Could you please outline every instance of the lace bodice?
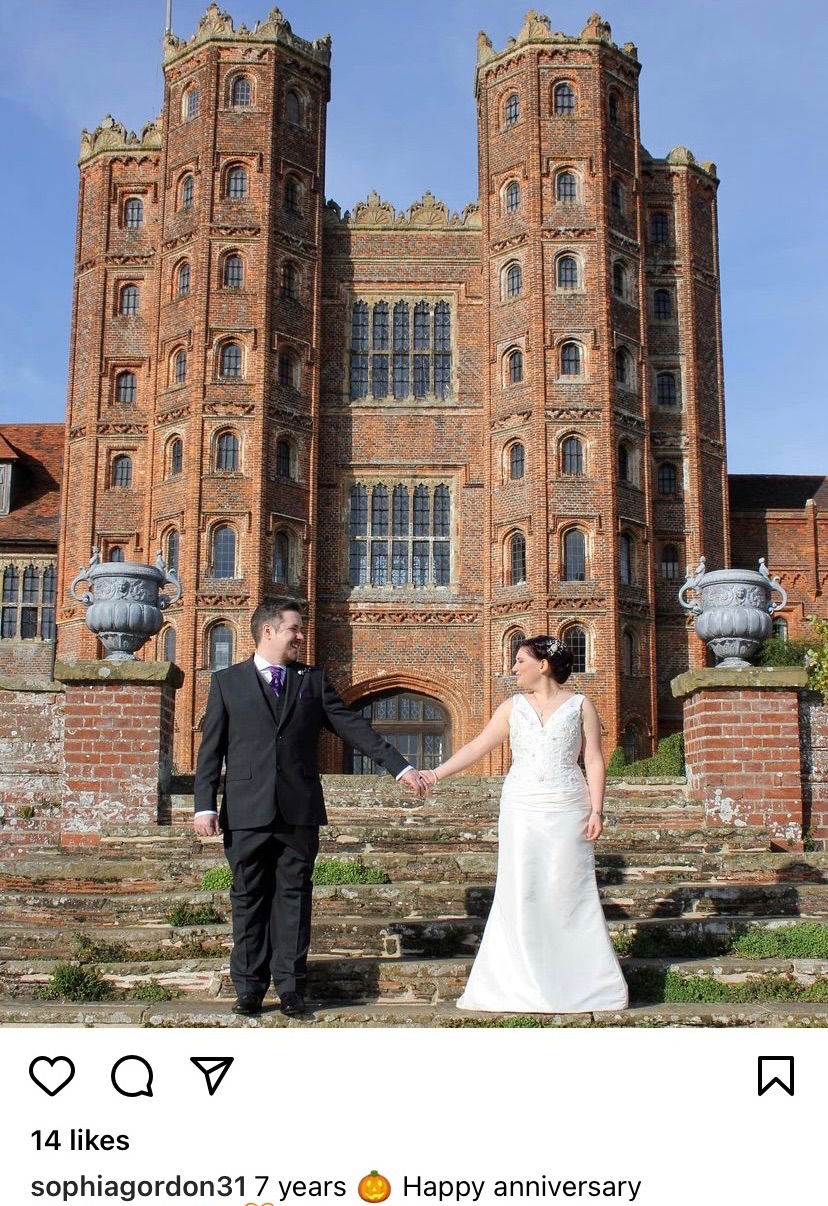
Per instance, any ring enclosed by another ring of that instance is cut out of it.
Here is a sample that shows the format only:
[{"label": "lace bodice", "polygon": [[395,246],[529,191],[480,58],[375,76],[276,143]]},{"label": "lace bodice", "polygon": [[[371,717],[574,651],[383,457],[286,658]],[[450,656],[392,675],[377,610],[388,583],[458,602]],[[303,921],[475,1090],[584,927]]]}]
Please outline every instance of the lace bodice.
[{"label": "lace bodice", "polygon": [[544,786],[554,793],[585,792],[585,779],[577,763],[582,744],[581,706],[584,696],[575,694],[558,707],[543,725],[525,696],[518,694],[514,696],[510,720],[510,742],[512,754],[512,765],[507,778],[511,787],[521,783],[537,787]]}]

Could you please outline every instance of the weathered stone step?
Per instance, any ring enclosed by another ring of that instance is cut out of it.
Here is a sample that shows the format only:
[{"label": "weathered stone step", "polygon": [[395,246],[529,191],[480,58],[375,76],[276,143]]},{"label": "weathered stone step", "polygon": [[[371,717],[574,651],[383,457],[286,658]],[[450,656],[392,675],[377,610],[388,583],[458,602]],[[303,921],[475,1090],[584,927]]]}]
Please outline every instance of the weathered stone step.
[{"label": "weathered stone step", "polygon": [[[453,1003],[396,1003],[392,1001],[327,1007],[312,1001],[303,1019],[287,1019],[279,1010],[275,1000],[266,1002],[265,1011],[254,1019],[239,1018],[231,1012],[229,1001],[183,999],[153,1003],[125,1002],[79,1004],[66,1002],[0,1001],[0,1026],[70,1027],[217,1028],[274,1028],[315,1026],[325,1028],[426,1028],[516,1025],[527,1015],[480,1014],[457,1010]],[[805,1003],[769,1002],[758,1004],[660,1004],[632,1007],[626,1011],[612,1013],[536,1015],[531,1019],[542,1025],[559,1028],[607,1027],[657,1027],[778,1028],[797,1027],[820,1028],[828,1026],[828,1005]]]}]

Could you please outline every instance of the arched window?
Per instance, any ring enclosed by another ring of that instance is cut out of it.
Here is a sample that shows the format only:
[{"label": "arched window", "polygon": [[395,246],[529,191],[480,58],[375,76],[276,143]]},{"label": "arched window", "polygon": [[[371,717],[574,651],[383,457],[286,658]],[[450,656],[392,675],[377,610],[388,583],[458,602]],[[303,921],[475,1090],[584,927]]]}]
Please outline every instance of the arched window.
[{"label": "arched window", "polygon": [[124,563],[125,557],[124,549],[119,546],[112,546],[109,551],[109,561],[112,563]]},{"label": "arched window", "polygon": [[293,478],[292,468],[291,445],[287,440],[278,440],[276,447],[276,472],[277,476],[288,479]]},{"label": "arched window", "polygon": [[627,273],[626,268],[622,261],[616,260],[613,265],[613,291],[615,295],[620,298],[625,298],[627,295]]},{"label": "arched window", "polygon": [[586,541],[584,533],[575,527],[565,532],[563,544],[563,578],[567,581],[586,581]]},{"label": "arched window", "polygon": [[636,644],[634,635],[629,629],[625,629],[622,634],[621,647],[621,667],[622,673],[628,676],[632,676],[635,672],[636,660]]},{"label": "arched window", "polygon": [[113,458],[112,462],[111,477],[111,483],[113,487],[128,488],[132,487],[132,461],[130,455],[120,454]]},{"label": "arched window", "polygon": [[180,200],[180,206],[182,210],[188,210],[192,207],[194,200],[194,178],[191,173],[187,173],[183,178],[181,183]]},{"label": "arched window", "polygon": [[619,94],[614,90],[610,90],[608,97],[608,115],[610,124],[614,126],[618,126],[620,121],[620,107]]},{"label": "arched window", "polygon": [[669,289],[656,289],[653,296],[654,315],[657,320],[668,320],[672,319],[672,295]]},{"label": "arched window", "polygon": [[183,443],[181,439],[177,437],[171,441],[169,448],[169,476],[175,476],[181,473],[183,468]]},{"label": "arched window", "polygon": [[522,274],[521,265],[514,263],[507,268],[506,275],[506,292],[507,298],[513,298],[519,295],[522,291]]},{"label": "arched window", "polygon": [[518,211],[520,207],[520,187],[517,181],[512,180],[507,184],[505,196],[506,198],[506,209],[507,213],[514,213]]},{"label": "arched window", "polygon": [[234,472],[239,470],[239,440],[234,432],[222,432],[216,441],[216,471]]},{"label": "arched window", "polygon": [[169,530],[166,542],[166,561],[168,568],[177,572],[179,568],[180,534],[177,528],[173,528]]},{"label": "arched window", "polygon": [[517,654],[519,648],[525,639],[525,634],[522,630],[518,629],[510,634],[507,639],[507,649],[508,663],[505,672],[510,673],[515,661]]},{"label": "arched window", "polygon": [[173,362],[173,377],[175,384],[182,384],[186,382],[187,372],[187,353],[185,349],[181,348],[176,351]]},{"label": "arched window", "polygon": [[526,582],[526,543],[524,535],[520,532],[516,532],[510,538],[508,547],[509,557],[509,564],[507,585],[514,585]]},{"label": "arched window", "polygon": [[553,110],[555,115],[571,115],[575,113],[576,109],[576,100],[574,90],[570,84],[565,81],[556,85],[554,89],[553,100]]},{"label": "arched window", "polygon": [[669,240],[669,218],[667,213],[656,211],[651,214],[650,223],[650,236],[651,242],[657,245],[665,245]]},{"label": "arched window", "polygon": [[525,449],[522,443],[518,441],[512,444],[509,449],[509,476],[511,480],[518,480],[523,478],[525,473]]},{"label": "arched window", "polygon": [[676,378],[674,374],[669,372],[662,372],[657,375],[656,390],[656,395],[658,404],[664,406],[676,406],[678,401],[678,396]]},{"label": "arched window", "polygon": [[298,95],[294,90],[290,90],[286,93],[285,102],[285,118],[288,123],[295,125],[301,125],[301,103]]},{"label": "arched window", "polygon": [[120,292],[119,307],[119,312],[121,315],[132,316],[139,314],[139,289],[137,285],[133,284],[128,284],[123,286]]},{"label": "arched window", "polygon": [[622,746],[624,753],[626,762],[630,763],[639,761],[641,757],[641,739],[637,726],[631,723],[625,728],[622,738]]},{"label": "arched window", "polygon": [[576,258],[570,255],[564,255],[559,258],[557,262],[557,283],[559,288],[564,289],[572,289],[577,288],[579,283],[578,276],[578,264]]},{"label": "arched window", "polygon": [[565,376],[581,376],[581,350],[579,344],[571,341],[563,344],[561,348],[561,374]]},{"label": "arched window", "polygon": [[248,175],[246,170],[240,166],[234,166],[228,171],[226,181],[226,195],[229,200],[240,201],[247,199],[248,195]]},{"label": "arched window", "polygon": [[286,532],[282,531],[276,533],[274,540],[273,565],[273,579],[275,583],[287,585],[290,577],[290,539]]},{"label": "arched window", "polygon": [[301,210],[302,188],[299,179],[294,175],[288,175],[285,180],[284,193],[284,208],[289,212],[296,214],[300,214]]},{"label": "arched window", "polygon": [[659,494],[663,496],[675,496],[678,492],[678,476],[676,466],[672,462],[664,461],[659,464],[657,477]]},{"label": "arched window", "polygon": [[211,545],[211,576],[218,579],[231,579],[236,577],[236,535],[234,529],[227,525],[218,525],[213,529]]},{"label": "arched window", "polygon": [[233,81],[231,98],[231,102],[234,107],[243,108],[252,106],[252,87],[251,82],[247,77],[239,76]]},{"label": "arched window", "polygon": [[[404,754],[410,765],[425,769],[432,769],[451,754],[451,734],[450,725],[445,709],[429,696],[397,691],[389,692],[357,705],[362,717],[371,724],[372,728]],[[346,774],[373,775],[380,773],[380,768],[366,755],[355,749],[346,748],[343,768]]]},{"label": "arched window", "polygon": [[127,229],[139,229],[143,227],[144,221],[144,208],[142,199],[138,197],[127,198],[124,208],[124,224]]},{"label": "arched window", "polygon": [[622,533],[619,538],[619,573],[621,582],[626,585],[631,585],[633,581],[634,567],[634,545],[633,538],[627,533]]},{"label": "arched window", "polygon": [[220,366],[219,373],[221,378],[234,379],[242,378],[242,350],[240,345],[234,342],[230,342],[222,345],[220,353]]},{"label": "arched window", "polygon": [[283,351],[279,353],[277,367],[279,384],[284,387],[294,389],[298,388],[298,360],[290,351]]},{"label": "arched window", "polygon": [[516,124],[520,116],[520,101],[517,93],[511,93],[506,101],[505,108],[505,125],[508,127]]},{"label": "arched window", "polygon": [[177,297],[182,298],[188,297],[190,292],[191,270],[190,263],[186,260],[181,262],[177,270],[176,276],[177,286]]},{"label": "arched window", "polygon": [[616,178],[612,178],[610,185],[610,205],[613,212],[617,215],[622,215],[624,211],[624,202],[623,189],[620,181]]},{"label": "arched window", "polygon": [[127,371],[118,374],[116,378],[116,384],[115,395],[117,403],[128,404],[135,404],[137,393],[137,381],[135,373]]},{"label": "arched window", "polygon": [[244,285],[244,262],[241,256],[236,253],[231,253],[225,257],[223,264],[222,283],[224,287],[234,289],[241,289]]},{"label": "arched window", "polygon": [[233,636],[231,628],[227,624],[219,623],[212,626],[209,633],[209,669],[214,672],[228,668],[232,664],[233,654]]},{"label": "arched window", "polygon": [[189,121],[198,115],[199,107],[199,89],[195,86],[191,86],[185,90],[182,99],[182,117],[184,121]]},{"label": "arched window", "polygon": [[574,436],[569,436],[562,443],[562,472],[567,475],[580,476],[584,475],[584,464],[583,445],[580,439]]},{"label": "arched window", "polygon": [[788,626],[787,621],[781,618],[774,618],[772,628],[772,636],[777,639],[787,642],[788,638]]},{"label": "arched window", "polygon": [[620,481],[629,482],[632,480],[631,475],[631,460],[628,447],[624,442],[618,444],[618,476]]},{"label": "arched window", "polygon": [[282,265],[280,291],[283,300],[296,300],[298,296],[298,274],[293,264],[289,262]]},{"label": "arched window", "polygon": [[673,544],[668,544],[663,547],[661,555],[661,577],[667,580],[677,580],[679,576],[679,555],[677,547]]},{"label": "arched window", "polygon": [[523,381],[524,371],[523,352],[519,349],[514,349],[508,355],[508,384],[516,384]]},{"label": "arched window", "polygon": [[174,662],[176,655],[176,630],[173,626],[169,626],[164,631],[162,638],[162,659],[168,662]]},{"label": "arched window", "polygon": [[574,625],[566,629],[563,635],[563,641],[571,653],[573,660],[572,669],[574,673],[585,673],[587,669],[587,656],[588,646],[586,630],[579,625]]},{"label": "arched window", "polygon": [[573,202],[577,200],[577,179],[574,173],[567,171],[563,171],[558,174],[556,178],[556,197],[559,202]]},{"label": "arched window", "polygon": [[615,378],[617,384],[629,388],[633,385],[633,365],[632,358],[628,350],[624,347],[618,347],[615,353]]}]

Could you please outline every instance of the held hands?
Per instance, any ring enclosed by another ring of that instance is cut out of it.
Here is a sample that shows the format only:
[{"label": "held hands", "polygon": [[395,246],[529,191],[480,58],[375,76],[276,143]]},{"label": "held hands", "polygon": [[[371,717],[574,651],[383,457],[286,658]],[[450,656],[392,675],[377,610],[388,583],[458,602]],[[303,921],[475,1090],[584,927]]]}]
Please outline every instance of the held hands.
[{"label": "held hands", "polygon": [[599,812],[592,811],[589,817],[586,837],[588,841],[593,842],[600,837],[603,830],[603,825],[602,816]]},{"label": "held hands", "polygon": [[194,829],[196,834],[201,837],[209,837],[218,835],[219,831],[219,821],[217,813],[207,812],[203,812],[194,814]]},{"label": "held hands", "polygon": [[419,797],[423,797],[428,794],[428,783],[423,777],[423,773],[413,769],[413,768],[400,777],[400,782],[404,784],[406,788],[412,791]]}]

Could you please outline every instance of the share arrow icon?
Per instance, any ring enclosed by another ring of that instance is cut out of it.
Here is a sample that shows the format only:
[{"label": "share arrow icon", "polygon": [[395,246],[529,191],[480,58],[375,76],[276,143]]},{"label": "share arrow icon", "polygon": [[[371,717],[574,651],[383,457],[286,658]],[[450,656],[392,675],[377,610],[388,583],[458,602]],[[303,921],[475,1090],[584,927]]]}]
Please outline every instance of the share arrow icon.
[{"label": "share arrow icon", "polygon": [[227,1072],[234,1061],[234,1057],[190,1057],[191,1062],[202,1072],[206,1080],[209,1095],[213,1096],[223,1080]]}]

